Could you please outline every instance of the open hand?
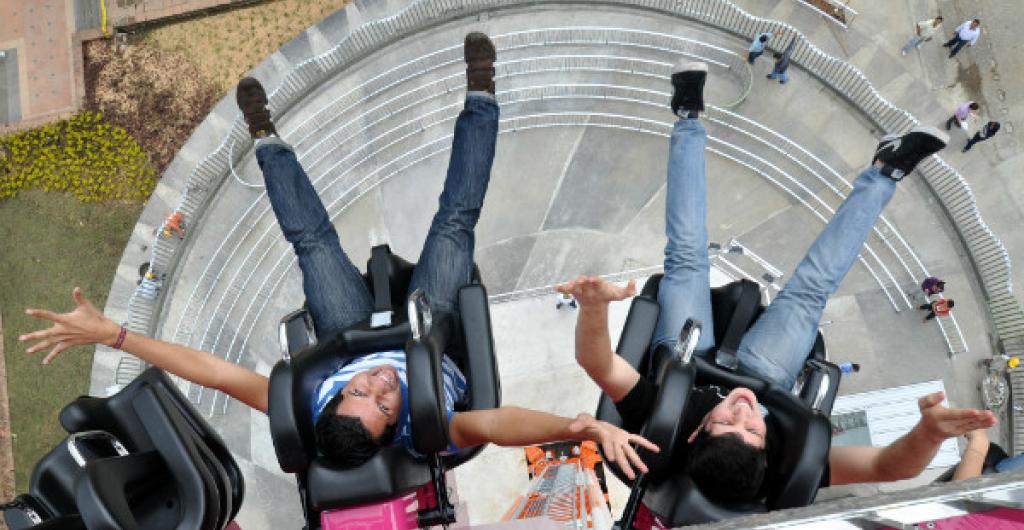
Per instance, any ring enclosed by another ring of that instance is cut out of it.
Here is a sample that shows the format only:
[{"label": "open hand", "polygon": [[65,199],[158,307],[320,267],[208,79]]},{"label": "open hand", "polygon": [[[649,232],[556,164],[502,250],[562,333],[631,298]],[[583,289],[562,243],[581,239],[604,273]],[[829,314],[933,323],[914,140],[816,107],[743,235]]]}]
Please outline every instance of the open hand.
[{"label": "open hand", "polygon": [[935,441],[940,443],[946,439],[962,435],[974,430],[989,428],[996,424],[997,420],[991,411],[985,411],[974,409],[959,408],[953,409],[940,405],[944,397],[944,393],[940,391],[925,396],[919,399],[919,406],[922,416],[918,426],[930,437]]},{"label": "open hand", "polygon": [[589,414],[581,412],[569,426],[570,432],[577,433],[584,439],[592,440],[600,445],[607,460],[616,463],[629,479],[635,479],[635,474],[631,465],[636,467],[642,473],[647,473],[648,469],[631,444],[635,443],[653,452],[660,452],[659,448],[653,443],[638,435],[630,433],[607,422],[597,420]]},{"label": "open hand", "polygon": [[42,362],[46,365],[59,354],[70,347],[102,343],[107,344],[115,341],[120,328],[115,323],[108,319],[87,300],[79,287],[73,289],[73,297],[78,307],[69,313],[57,314],[49,311],[37,309],[27,309],[25,314],[54,323],[50,328],[22,335],[18,338],[20,342],[40,341],[27,349],[27,353],[34,353],[48,348],[52,348]]},{"label": "open hand", "polygon": [[620,301],[636,295],[636,281],[631,279],[625,287],[620,287],[595,276],[581,276],[573,280],[555,286],[555,290],[560,293],[573,295],[579,304],[583,307],[605,305],[613,301]]}]

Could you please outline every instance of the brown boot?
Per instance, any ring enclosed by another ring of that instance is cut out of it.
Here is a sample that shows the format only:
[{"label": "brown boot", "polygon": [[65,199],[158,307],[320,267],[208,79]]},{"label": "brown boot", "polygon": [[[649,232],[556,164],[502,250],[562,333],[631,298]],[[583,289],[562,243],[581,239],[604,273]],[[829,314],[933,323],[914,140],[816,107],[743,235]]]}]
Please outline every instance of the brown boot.
[{"label": "brown boot", "polygon": [[468,91],[485,91],[495,95],[495,84],[494,79],[495,73],[494,62],[496,58],[496,49],[493,43],[486,34],[479,32],[473,32],[466,35],[464,46],[464,53],[467,66]]},{"label": "brown boot", "polygon": [[272,134],[277,135],[276,129],[271,119],[270,113],[267,108],[268,100],[265,90],[259,81],[251,77],[245,77],[238,83],[236,91],[236,101],[248,126],[253,138],[263,138]]}]

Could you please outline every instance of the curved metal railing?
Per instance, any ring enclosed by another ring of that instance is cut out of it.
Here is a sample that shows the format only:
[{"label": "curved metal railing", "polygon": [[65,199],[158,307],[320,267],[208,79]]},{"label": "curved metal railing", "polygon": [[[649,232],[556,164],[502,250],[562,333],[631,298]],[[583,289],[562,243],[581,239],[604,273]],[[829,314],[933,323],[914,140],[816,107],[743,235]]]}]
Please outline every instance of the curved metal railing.
[{"label": "curved metal railing", "polygon": [[[599,3],[638,8],[686,18],[748,38],[762,31],[775,31],[783,36],[777,42],[798,38],[792,60],[843,96],[886,132],[904,131],[918,123],[912,116],[882,98],[862,73],[854,67],[824,53],[789,24],[754,17],[726,0],[618,0]],[[570,4],[575,2],[531,0],[417,0],[393,16],[367,23],[352,32],[329,51],[301,62],[284,75],[280,83],[270,95],[270,110],[280,116],[311,89],[372,52],[409,34],[452,20],[491,10],[541,4]],[[947,210],[970,255],[989,301],[997,334],[1002,338],[1024,338],[1024,315],[1012,294],[1009,258],[1002,244],[980,217],[974,197],[963,178],[937,157],[918,166],[928,184]],[[195,218],[209,202],[210,194],[231,171],[231,165],[252,145],[243,122],[237,117],[221,144],[197,164],[189,176],[178,209],[189,218]],[[150,334],[157,322],[161,300],[148,300],[136,292],[129,302],[129,327],[134,331]],[[165,273],[173,270],[180,255],[181,243],[175,238],[157,239],[152,248],[150,261],[154,270]],[[128,372],[119,365],[117,383]]]}]

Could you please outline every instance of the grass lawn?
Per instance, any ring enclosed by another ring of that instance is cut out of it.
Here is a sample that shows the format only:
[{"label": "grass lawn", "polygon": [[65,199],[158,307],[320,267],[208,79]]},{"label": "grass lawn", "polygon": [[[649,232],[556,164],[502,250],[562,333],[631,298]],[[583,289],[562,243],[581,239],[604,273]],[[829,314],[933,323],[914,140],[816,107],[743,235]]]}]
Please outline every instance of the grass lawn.
[{"label": "grass lawn", "polygon": [[23,314],[26,306],[63,311],[72,309],[71,288],[79,285],[96,306],[102,309],[116,268],[143,205],[139,202],[82,203],[69,194],[32,190],[21,192],[16,198],[0,200],[0,309],[2,313],[10,402],[11,428],[14,438],[15,478],[18,491],[26,491],[32,467],[38,459],[65,436],[57,421],[57,413],[67,402],[88,391],[94,347],[67,350],[47,367],[40,364],[44,353],[26,354],[24,345],[16,340],[19,335],[39,328],[40,322]]}]

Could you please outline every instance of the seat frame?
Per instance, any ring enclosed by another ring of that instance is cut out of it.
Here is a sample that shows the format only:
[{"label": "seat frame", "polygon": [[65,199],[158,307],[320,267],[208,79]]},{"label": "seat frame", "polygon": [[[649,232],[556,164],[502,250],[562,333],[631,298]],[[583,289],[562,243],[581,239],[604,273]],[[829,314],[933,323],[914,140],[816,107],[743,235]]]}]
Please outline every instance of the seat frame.
[{"label": "seat frame", "polygon": [[[726,355],[720,357],[716,347],[711,360],[692,355],[696,344],[694,333],[713,332],[720,347],[735,314],[745,314],[751,316],[741,329],[749,328],[764,309],[758,296],[753,299],[757,306],[752,309],[738,307],[744,290],[759,292],[755,283],[743,280],[711,290],[715,329],[703,330],[701,324],[690,320],[684,326],[675,349],[664,346],[652,350],[650,346],[660,311],[657,298],[661,274],[649,278],[640,295],[634,298],[616,352],[658,387],[653,412],[639,432],[661,448],[661,453],[639,452],[650,472],[630,481],[612,468],[626,484],[632,484],[631,495],[619,524],[624,528],[630,528],[642,505],[671,526],[711,522],[749,514],[810,504],[814,499],[826,464],[832,429],[828,417],[837,394],[841,375],[839,368],[826,360],[823,337],[819,333],[794,389],[784,389],[760,379],[735,373],[735,362]],[[714,383],[725,388],[746,387],[752,390],[780,423],[783,431],[792,434],[779,462],[769,463],[780,467],[779,482],[766,497],[755,502],[729,504],[712,502],[703,495],[684,472],[678,472],[679,462],[685,462],[687,434],[680,431],[692,387]],[[596,415],[599,419],[621,426],[623,422],[610,398],[602,394]]]},{"label": "seat frame", "polygon": [[[475,266],[471,283],[458,290],[456,314],[432,315],[420,292],[405,297],[415,266],[393,254],[387,244],[372,248],[365,278],[374,297],[374,316],[329,337],[319,337],[308,311],[301,309],[288,314],[281,321],[279,333],[283,358],[274,366],[270,378],[269,418],[274,446],[282,470],[295,474],[307,529],[320,528],[322,513],[388,502],[419,491],[420,502],[419,523],[423,526],[454,522],[454,510],[447,497],[444,473],[471,459],[484,448],[480,446],[450,454],[441,454],[449,444],[443,401],[442,357],[447,353],[465,374],[468,385],[466,411],[500,407],[500,391],[486,291]],[[426,458],[416,460],[401,447],[388,446],[362,465],[349,469],[339,469],[317,453],[313,432],[311,397],[319,383],[349,360],[369,353],[398,349],[406,352],[409,401],[414,448]]]}]

